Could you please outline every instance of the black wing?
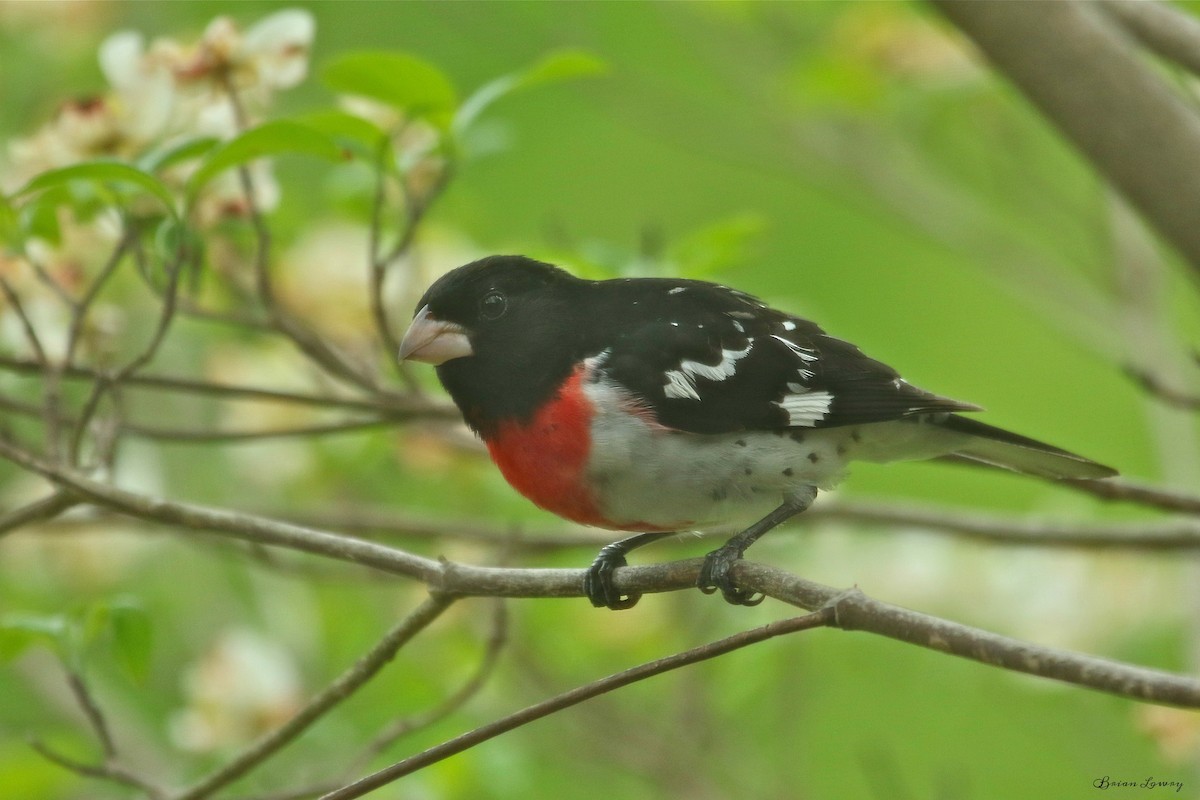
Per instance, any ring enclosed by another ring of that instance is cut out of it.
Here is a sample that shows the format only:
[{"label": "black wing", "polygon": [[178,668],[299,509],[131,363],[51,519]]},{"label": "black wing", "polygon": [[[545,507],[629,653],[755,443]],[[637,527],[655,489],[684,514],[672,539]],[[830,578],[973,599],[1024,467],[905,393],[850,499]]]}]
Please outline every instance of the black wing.
[{"label": "black wing", "polygon": [[602,282],[620,331],[598,364],[608,376],[625,387],[667,427],[699,433],[832,427],[898,419],[916,414],[978,410],[975,406],[928,393],[905,382],[894,369],[863,354],[856,346],[829,335],[815,324],[770,308],[753,297],[721,286],[697,281],[642,280]]}]

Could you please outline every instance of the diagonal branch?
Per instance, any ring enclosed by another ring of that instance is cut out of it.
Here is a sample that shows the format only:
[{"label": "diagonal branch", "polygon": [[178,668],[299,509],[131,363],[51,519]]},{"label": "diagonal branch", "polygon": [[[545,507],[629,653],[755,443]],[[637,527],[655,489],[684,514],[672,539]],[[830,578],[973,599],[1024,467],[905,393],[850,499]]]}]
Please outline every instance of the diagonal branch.
[{"label": "diagonal branch", "polygon": [[1119,23],[1144,46],[1158,55],[1196,74],[1200,74],[1200,20],[1166,3],[1149,0],[1100,0],[1096,5]]},{"label": "diagonal branch", "polygon": [[289,721],[252,744],[229,762],[184,791],[172,796],[171,800],[201,800],[233,782],[258,766],[310,727],[319,719],[369,681],[391,660],[401,648],[442,614],[453,603],[453,598],[445,595],[432,595],[398,623],[367,653],[328,686],[316,695]]},{"label": "diagonal branch", "polygon": [[1200,272],[1200,225],[1196,225],[1194,209],[1200,208],[1200,180],[1196,179],[1200,153],[1200,117],[1175,94],[1137,52],[1118,25],[1098,7],[1074,0],[1051,3],[1021,3],[969,0],[930,0],[935,7],[974,41],[994,65],[1042,112],[1193,266]]},{"label": "diagonal branch", "polygon": [[776,622],[631,668],[565,692],[489,723],[414,755],[347,786],[322,796],[319,800],[352,800],[416,771],[536,720],[644,679],[729,653],[735,650],[782,635],[830,625],[834,619],[833,609],[823,609],[806,615]]}]

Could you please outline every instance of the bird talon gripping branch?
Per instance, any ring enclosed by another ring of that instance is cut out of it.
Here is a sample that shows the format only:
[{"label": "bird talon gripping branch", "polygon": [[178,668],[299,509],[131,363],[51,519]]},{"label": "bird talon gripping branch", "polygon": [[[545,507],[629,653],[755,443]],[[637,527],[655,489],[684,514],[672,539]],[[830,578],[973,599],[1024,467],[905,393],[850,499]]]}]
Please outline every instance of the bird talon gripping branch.
[{"label": "bird talon gripping branch", "polygon": [[399,357],[436,364],[439,378],[510,484],[539,506],[574,522],[622,531],[643,531],[603,548],[587,574],[584,589],[592,604],[613,609],[631,608],[641,595],[616,591],[612,576],[632,549],[674,531],[698,529],[738,520],[758,520],[707,557],[697,586],[739,605],[755,605],[763,598],[732,584],[731,566],[757,538],[809,506],[818,491],[836,485],[853,459],[880,462],[948,457],[1051,479],[1097,479],[1117,474],[1109,468],[1075,454],[959,415],[980,408],[915,388],[890,368],[808,321],[771,308],[748,294],[712,283],[675,279],[583,280],[553,266],[520,256],[492,256],[450,271],[427,290],[400,345]]}]

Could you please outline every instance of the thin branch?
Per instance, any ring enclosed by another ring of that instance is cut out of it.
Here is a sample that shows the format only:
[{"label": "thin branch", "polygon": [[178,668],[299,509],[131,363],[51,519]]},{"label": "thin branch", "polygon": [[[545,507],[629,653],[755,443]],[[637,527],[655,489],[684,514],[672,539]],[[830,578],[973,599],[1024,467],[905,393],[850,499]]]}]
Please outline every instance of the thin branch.
[{"label": "thin branch", "polygon": [[[366,399],[348,398],[326,395],[316,395],[161,375],[136,374],[124,377],[123,382],[134,387],[195,394],[238,400],[279,402],[322,407],[369,411],[424,415],[449,419],[458,418],[458,411],[449,403],[437,403],[384,393],[373,393]],[[26,374],[41,374],[44,368],[37,362],[0,355],[0,369]],[[64,378],[80,380],[105,380],[108,373],[84,367],[73,367],[64,371]]]},{"label": "thin branch", "polygon": [[1065,480],[1056,483],[1068,488],[1106,500],[1128,502],[1160,509],[1191,514],[1200,514],[1200,497],[1193,495],[1120,479],[1106,479],[1102,480]]},{"label": "thin branch", "polygon": [[866,631],[926,648],[1014,671],[1082,686],[1121,696],[1160,704],[1194,708],[1200,707],[1200,679],[1129,665],[1092,656],[1042,646],[941,619],[872,599],[857,589],[842,591],[804,580],[782,571],[751,562],[738,562],[734,569],[739,585],[806,609],[817,609],[832,606],[836,614],[835,626],[848,631]]},{"label": "thin branch", "polygon": [[507,640],[507,607],[504,598],[494,598],[491,630],[482,659],[466,682],[456,691],[436,706],[423,712],[400,719],[388,726],[366,746],[361,754],[350,763],[341,778],[323,781],[322,783],[265,795],[257,795],[243,800],[304,800],[336,790],[345,784],[352,775],[366,768],[370,762],[400,738],[444,719],[470,700],[484,685],[493,672]]},{"label": "thin branch", "polygon": [[399,343],[392,331],[384,302],[384,284],[392,262],[383,258],[380,249],[382,236],[383,212],[386,200],[386,169],[385,162],[388,149],[392,146],[390,137],[383,137],[379,143],[375,161],[376,183],[372,209],[369,235],[370,277],[369,291],[371,312],[374,320],[377,332],[384,345],[389,363],[396,363],[396,354],[399,349]]},{"label": "thin branch", "polygon": [[32,322],[25,309],[18,294],[4,277],[0,274],[0,292],[11,307],[19,322],[25,337],[38,362],[44,370],[48,367],[49,361],[47,353]]},{"label": "thin branch", "polygon": [[29,740],[29,746],[44,758],[58,766],[84,777],[104,780],[137,789],[153,800],[163,800],[166,796],[165,790],[137,775],[120,765],[111,763],[97,764],[87,764],[68,757],[52,749],[47,745],[37,740]]},{"label": "thin branch", "polygon": [[79,301],[72,304],[72,319],[68,330],[65,348],[65,354],[59,372],[72,364],[88,314],[103,288],[114,274],[125,254],[138,234],[137,228],[130,226],[125,231],[98,274]]},{"label": "thin branch", "polygon": [[310,727],[319,719],[369,681],[389,662],[394,658],[399,649],[441,615],[454,602],[452,597],[434,594],[429,597],[396,625],[368,652],[327,687],[316,695],[288,722],[258,740],[229,762],[192,786],[173,796],[171,800],[201,800],[233,782],[258,766]]},{"label": "thin branch", "polygon": [[15,509],[0,514],[0,538],[13,531],[30,524],[54,518],[78,503],[69,493],[61,490],[56,490],[48,496]]},{"label": "thin branch", "polygon": [[[277,303],[270,271],[271,233],[258,202],[254,181],[247,165],[239,165],[236,170],[248,211],[249,220],[255,237],[254,273],[257,293],[273,328],[285,336],[316,364],[331,374],[361,388],[378,391],[378,381],[356,368],[332,346],[302,324]],[[232,107],[239,130],[245,130],[248,125],[248,118],[232,81],[228,75],[224,77],[224,89]]]},{"label": "thin branch", "polygon": [[775,622],[616,673],[568,691],[506,716],[428,749],[342,788],[322,796],[320,800],[352,800],[405,776],[524,725],[598,696],[648,678],[723,655],[738,649],[782,635],[831,625],[835,618],[834,610],[830,608],[798,617]]},{"label": "thin branch", "polygon": [[100,743],[104,757],[105,763],[111,762],[118,754],[105,716],[79,673],[69,670],[67,674],[68,684],[75,699]]},{"label": "thin branch", "polygon": [[[152,498],[123,490],[40,461],[11,443],[0,440],[0,456],[38,473],[87,500],[131,515],[262,544],[276,545],[356,563],[423,581],[436,595],[510,597],[583,597],[585,569],[522,569],[472,566],[428,559],[395,548],[245,514]],[[855,627],[979,661],[1154,703],[1200,707],[1200,680],[1118,663],[1013,640],[970,627],[871,601],[871,609],[883,621],[873,628],[862,611],[850,617]],[[738,562],[733,575],[741,587],[811,609],[819,608],[843,593],[774,568],[750,562]],[[623,594],[673,591],[695,587],[702,559],[691,559],[651,565],[624,567],[614,572],[615,588]]]},{"label": "thin branch", "polygon": [[[227,443],[251,442],[266,439],[313,437],[359,431],[379,427],[394,425],[410,417],[406,414],[393,413],[388,416],[340,420],[329,422],[268,429],[232,430],[191,430],[122,422],[121,431],[127,435],[157,441],[188,444]],[[0,396],[0,409],[16,414],[34,417],[42,416],[38,407]],[[60,424],[81,429],[82,416],[60,415],[56,418]]]},{"label": "thin branch", "polygon": [[1077,0],[1048,3],[976,2],[972,0],[931,0],[933,5],[977,44],[987,57],[1131,203],[1191,264],[1194,270],[1200,270],[1200,226],[1195,224],[1193,209],[1200,207],[1200,181],[1196,181],[1196,165],[1200,160],[1200,117],[1176,95],[1130,43],[1108,12]]},{"label": "thin branch", "polygon": [[[1125,549],[1151,551],[1193,550],[1200,548],[1200,520],[1178,519],[1107,524],[1093,521],[1056,521],[947,510],[939,507],[841,500],[816,505],[790,524],[805,529],[831,523],[861,523],[871,528],[926,530],[999,545],[1083,549]],[[472,520],[434,519],[369,507],[319,512],[281,512],[270,516],[282,517],[298,524],[376,538],[380,536],[447,539],[486,543],[502,543],[510,534],[509,529]],[[596,548],[612,542],[612,534],[592,527],[526,535],[512,545],[522,551]],[[1171,504],[1190,503],[1189,499],[1172,496],[1163,500]],[[705,537],[719,532],[715,531],[698,534]],[[688,533],[679,535],[690,539],[696,534]]]},{"label": "thin branch", "polygon": [[932,508],[886,504],[845,502],[816,507],[805,514],[798,522],[844,521],[891,528],[899,526],[938,532],[997,545],[1085,549],[1131,549],[1141,551],[1171,551],[1200,549],[1200,521],[1187,519],[1119,524],[1088,522],[1059,523],[1034,519],[1026,520]]},{"label": "thin branch", "polygon": [[481,690],[499,662],[499,657],[507,641],[508,626],[506,601],[502,598],[494,598],[491,628],[483,655],[472,674],[458,689],[433,708],[411,716],[396,720],[371,741],[355,763],[360,769],[402,737],[435,724],[453,713],[463,706]]},{"label": "thin branch", "polygon": [[1100,0],[1097,5],[1143,45],[1158,55],[1196,74],[1200,74],[1200,20],[1168,4],[1149,0]]},{"label": "thin branch", "polygon": [[1125,373],[1139,384],[1142,389],[1171,406],[1185,410],[1200,410],[1200,395],[1193,394],[1172,387],[1162,379],[1148,371],[1131,366],[1126,368]]}]

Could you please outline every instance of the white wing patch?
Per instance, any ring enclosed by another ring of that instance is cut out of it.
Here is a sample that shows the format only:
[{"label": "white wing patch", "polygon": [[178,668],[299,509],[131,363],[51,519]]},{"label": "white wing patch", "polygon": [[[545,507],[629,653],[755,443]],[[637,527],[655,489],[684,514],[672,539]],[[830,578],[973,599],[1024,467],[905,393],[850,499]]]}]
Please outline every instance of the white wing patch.
[{"label": "white wing patch", "polygon": [[666,373],[667,383],[664,392],[667,397],[672,398],[701,400],[691,378],[681,372],[672,370]]},{"label": "white wing patch", "polygon": [[669,295],[673,295],[681,293],[685,291],[687,287],[676,287],[671,289],[666,293]]},{"label": "white wing patch", "polygon": [[667,384],[664,391],[666,396],[681,399],[701,399],[695,387],[695,378],[704,378],[711,381],[718,382],[733,376],[736,372],[737,362],[749,354],[753,345],[752,341],[742,350],[723,349],[721,361],[715,365],[709,365],[690,360],[682,361],[678,370],[671,370],[666,373]]},{"label": "white wing patch", "polygon": [[772,333],[771,338],[775,339],[783,344],[795,355],[805,362],[812,362],[817,360],[817,355],[810,349],[799,345],[785,338]]},{"label": "white wing patch", "polygon": [[[799,393],[785,395],[777,404],[788,414],[788,422],[790,426],[799,427],[813,427],[827,416],[834,397],[829,391],[808,391]],[[789,384],[789,390],[797,384]]]}]

